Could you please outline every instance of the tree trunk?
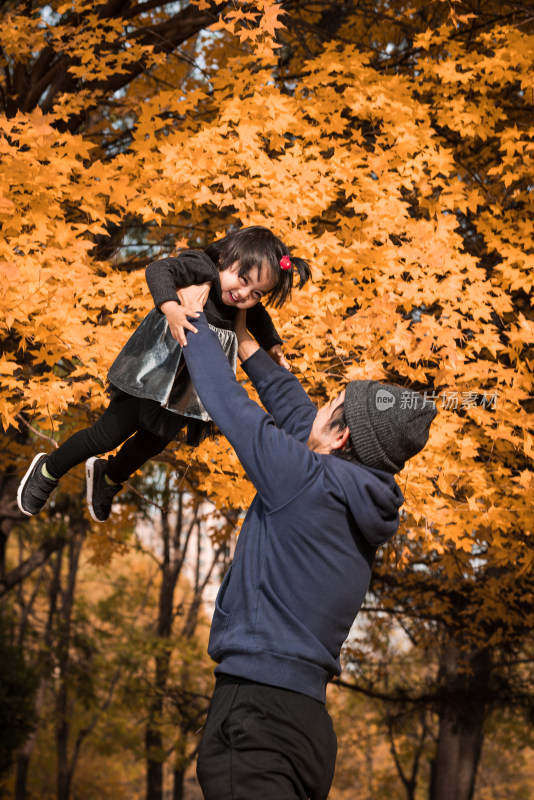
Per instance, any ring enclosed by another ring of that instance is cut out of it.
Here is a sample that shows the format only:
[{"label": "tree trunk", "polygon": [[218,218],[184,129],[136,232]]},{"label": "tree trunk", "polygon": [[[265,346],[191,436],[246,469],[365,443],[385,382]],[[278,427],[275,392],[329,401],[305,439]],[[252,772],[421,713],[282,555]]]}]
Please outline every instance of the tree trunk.
[{"label": "tree trunk", "polygon": [[160,592],[160,606],[158,624],[158,636],[160,640],[157,646],[162,648],[155,656],[155,675],[152,689],[153,697],[149,706],[147,724],[145,734],[145,741],[147,757],[147,779],[146,800],[163,800],[163,740],[161,732],[161,721],[163,713],[163,705],[168,676],[170,653],[167,643],[172,627],[174,592],[177,578],[172,571],[164,567]]},{"label": "tree trunk", "polygon": [[160,589],[157,633],[159,642],[155,658],[155,670],[152,699],[149,705],[145,737],[147,766],[146,800],[163,800],[163,738],[161,732],[161,723],[165,692],[167,684],[170,658],[169,639],[172,632],[174,617],[174,595],[185,553],[181,546],[181,540],[183,517],[183,497],[179,495],[177,518],[173,533],[171,533],[168,510],[161,511],[163,558],[161,566],[161,585]]},{"label": "tree trunk", "polygon": [[488,699],[487,694],[492,665],[490,651],[478,650],[470,654],[464,654],[452,647],[447,650],[442,664],[443,702],[439,713],[440,717],[436,758],[433,767],[429,800],[473,800],[476,775],[481,754],[484,735],[483,729]]},{"label": "tree trunk", "polygon": [[17,755],[16,762],[16,776],[14,796],[14,800],[26,800],[26,794],[27,778],[30,760],[33,749],[33,742],[29,743],[29,738],[24,746]]},{"label": "tree trunk", "polygon": [[474,792],[475,778],[482,747],[483,737],[482,727],[483,719],[461,719],[441,718],[440,725],[436,761],[434,793],[432,800],[471,800]]},{"label": "tree trunk", "polygon": [[185,778],[185,771],[182,767],[181,769],[174,769],[174,776],[173,793],[172,800],[184,800],[184,792],[185,788],[184,784]]},{"label": "tree trunk", "polygon": [[[178,726],[174,758],[175,760],[173,772],[173,789],[172,800],[183,800],[185,788],[184,784],[185,778],[185,772],[190,761],[187,757],[187,743],[188,735],[187,726]],[[182,684],[187,682],[189,669],[185,667],[181,672]]]},{"label": "tree trunk", "polygon": [[[38,725],[36,724],[34,729],[30,734],[23,745],[18,752],[16,758],[16,776],[15,783],[14,800],[26,800],[27,786],[27,780],[30,762],[33,751],[38,730]],[[42,676],[36,696],[35,703],[35,714],[36,720],[39,720],[43,704],[45,685],[45,680]]]},{"label": "tree trunk", "polygon": [[43,649],[40,656],[41,666],[41,678],[35,701],[35,710],[36,726],[17,755],[16,766],[15,800],[26,800],[28,771],[38,731],[38,727],[44,702],[44,697],[48,675],[48,668],[47,663],[53,640],[53,632],[56,619],[57,605],[60,588],[60,578],[63,553],[61,549],[52,563],[52,574],[48,590],[49,605],[46,625],[43,642]]},{"label": "tree trunk", "polygon": [[65,587],[61,593],[61,607],[58,611],[59,622],[57,642],[59,675],[59,689],[56,703],[57,711],[56,737],[57,777],[57,800],[69,800],[72,780],[77,752],[69,762],[68,748],[71,730],[71,706],[68,682],[71,663],[71,631],[76,582],[80,555],[85,537],[85,530],[86,524],[84,520],[80,520],[72,532],[73,536],[68,545],[68,570]]},{"label": "tree trunk", "polygon": [[22,476],[11,461],[9,454],[13,441],[18,445],[24,444],[28,438],[28,431],[23,427],[20,431],[11,425],[3,435],[2,447],[4,452],[4,458],[7,462],[5,468],[0,471],[0,580],[4,580],[6,573],[6,563],[5,559],[7,542],[9,536],[15,524],[27,518],[17,507],[17,489]]},{"label": "tree trunk", "polygon": [[63,683],[60,689],[57,705],[58,719],[56,731],[57,778],[57,800],[69,800],[70,792],[71,772],[69,768],[68,750],[68,746],[70,730],[70,722],[67,709],[68,705],[67,689]]},{"label": "tree trunk", "polygon": [[147,771],[146,800],[163,800],[163,763],[158,754],[162,752],[163,748],[161,733],[154,723],[155,717],[155,709],[151,708],[150,713],[150,717],[145,734],[145,743],[147,755]]}]

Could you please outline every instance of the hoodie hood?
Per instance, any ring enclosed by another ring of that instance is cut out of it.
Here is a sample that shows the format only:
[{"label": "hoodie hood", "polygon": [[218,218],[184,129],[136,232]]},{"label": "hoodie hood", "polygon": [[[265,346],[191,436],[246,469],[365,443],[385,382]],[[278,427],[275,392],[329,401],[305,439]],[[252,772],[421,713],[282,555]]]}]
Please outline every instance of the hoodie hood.
[{"label": "hoodie hood", "polygon": [[328,459],[328,468],[335,474],[349,510],[359,530],[370,545],[376,548],[384,544],[391,539],[398,529],[399,523],[399,509],[404,501],[403,495],[392,474],[381,470],[371,468],[342,459],[331,455]]}]

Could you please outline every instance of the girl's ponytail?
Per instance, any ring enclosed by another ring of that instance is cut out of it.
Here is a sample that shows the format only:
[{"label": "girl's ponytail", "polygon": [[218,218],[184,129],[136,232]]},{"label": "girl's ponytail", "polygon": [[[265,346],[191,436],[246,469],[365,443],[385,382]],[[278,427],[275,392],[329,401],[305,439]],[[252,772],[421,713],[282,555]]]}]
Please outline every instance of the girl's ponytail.
[{"label": "girl's ponytail", "polygon": [[301,289],[304,285],[311,277],[311,269],[309,263],[305,260],[299,257],[291,256],[290,258],[293,271],[294,271],[294,280],[298,276],[299,283],[296,288]]}]

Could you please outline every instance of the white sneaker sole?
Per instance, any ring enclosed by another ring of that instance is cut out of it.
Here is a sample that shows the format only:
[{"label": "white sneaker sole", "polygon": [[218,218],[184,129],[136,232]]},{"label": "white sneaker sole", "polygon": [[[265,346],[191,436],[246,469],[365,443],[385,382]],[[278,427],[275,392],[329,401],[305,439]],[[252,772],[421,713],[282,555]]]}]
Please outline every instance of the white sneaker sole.
[{"label": "white sneaker sole", "polygon": [[86,483],[86,501],[90,515],[95,522],[102,524],[103,521],[98,519],[98,518],[95,514],[92,504],[92,495],[94,480],[94,465],[98,458],[96,457],[92,457],[87,460],[85,465]]},{"label": "white sneaker sole", "polygon": [[40,452],[36,455],[32,461],[30,465],[18,487],[17,492],[17,504],[20,511],[27,516],[34,516],[34,514],[25,510],[22,505],[22,492],[36,463],[42,456],[48,454]]}]

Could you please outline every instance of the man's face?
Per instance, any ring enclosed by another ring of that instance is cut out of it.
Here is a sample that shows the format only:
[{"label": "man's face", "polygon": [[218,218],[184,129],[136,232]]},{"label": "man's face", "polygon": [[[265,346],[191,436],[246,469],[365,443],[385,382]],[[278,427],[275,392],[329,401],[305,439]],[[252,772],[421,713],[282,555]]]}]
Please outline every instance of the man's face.
[{"label": "man's face", "polygon": [[330,424],[332,416],[337,408],[344,402],[345,394],[345,389],[337,397],[330,401],[319,409],[313,423],[307,444],[310,450],[320,453],[330,453],[333,448],[340,432],[337,428],[331,428]]},{"label": "man's face", "polygon": [[240,309],[246,309],[250,308],[260,301],[262,297],[274,288],[275,281],[271,276],[269,269],[264,269],[260,272],[257,267],[253,268],[244,276],[238,276],[239,262],[236,262],[227,269],[219,273],[222,299],[225,304]]}]

